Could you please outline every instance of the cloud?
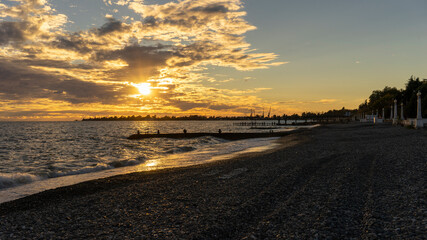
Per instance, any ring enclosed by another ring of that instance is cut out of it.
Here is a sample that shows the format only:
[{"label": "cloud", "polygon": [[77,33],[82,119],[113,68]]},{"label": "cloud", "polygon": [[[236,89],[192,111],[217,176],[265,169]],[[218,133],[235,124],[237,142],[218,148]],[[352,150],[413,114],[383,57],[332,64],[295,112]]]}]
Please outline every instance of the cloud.
[{"label": "cloud", "polygon": [[179,100],[170,100],[169,103],[170,105],[180,109],[180,110],[185,111],[197,108],[203,109],[218,110],[223,110],[232,109],[236,107],[232,105],[222,104],[218,104],[210,102],[196,102],[184,101],[177,99]]},{"label": "cloud", "polygon": [[321,100],[313,101],[313,103],[319,103],[326,104],[333,103],[339,101],[336,99],[319,99]]},{"label": "cloud", "polygon": [[54,47],[58,48],[72,51],[76,51],[83,54],[88,53],[91,51],[90,47],[90,43],[89,43],[82,38],[79,34],[74,34],[66,37],[64,36],[60,36],[54,41],[52,41],[51,46]]},{"label": "cloud", "polygon": [[25,40],[26,39],[24,30],[27,27],[28,23],[22,22],[0,22],[0,45],[7,44],[10,42],[21,42]]},{"label": "cloud", "polygon": [[43,98],[48,98],[56,100],[61,100],[72,103],[91,103],[95,102],[112,104],[113,103],[120,103],[117,97],[123,90],[116,90],[110,86],[95,84],[96,83],[82,81],[68,76],[53,75],[27,67],[21,64],[17,65],[10,62],[1,61],[0,66],[0,94],[8,99],[17,100]]},{"label": "cloud", "polygon": [[95,61],[99,61],[103,62],[111,60],[115,60],[120,59],[125,61],[128,65],[128,67],[116,72],[116,77],[121,78],[130,78],[135,79],[132,81],[140,82],[148,80],[150,77],[158,75],[160,68],[166,66],[167,59],[171,57],[172,53],[168,51],[166,46],[160,45],[155,46],[128,46],[124,48],[119,50],[109,51],[99,51],[94,55]]},{"label": "cloud", "polygon": [[83,69],[90,70],[95,68],[93,66],[82,63],[78,64],[71,64],[70,62],[66,61],[55,60],[49,59],[40,59],[26,58],[28,59],[16,60],[12,62],[14,65],[23,66],[21,65],[31,66],[35,67],[33,66],[47,67],[55,69]]},{"label": "cloud", "polygon": [[206,6],[202,6],[196,7],[191,9],[191,11],[198,12],[202,12],[212,14],[221,13],[225,13],[229,12],[229,9],[224,5],[222,5],[218,3],[214,3]]},{"label": "cloud", "polygon": [[[127,16],[117,16],[120,21],[107,14],[104,24],[75,32],[65,29],[71,23],[66,15],[57,12],[49,2],[44,0],[16,0],[14,4],[0,4],[0,101],[19,100],[49,99],[53,101],[62,101],[68,104],[101,104],[96,107],[116,105],[122,109],[126,106],[130,109],[164,110],[169,111],[173,109],[179,112],[197,109],[205,109],[211,111],[234,111],[243,103],[255,104],[261,99],[245,96],[265,89],[230,90],[207,87],[202,84],[209,80],[215,80],[202,72],[213,66],[219,66],[233,68],[239,71],[249,71],[284,64],[276,61],[277,55],[273,53],[259,53],[246,42],[244,34],[257,28],[244,20],[245,14],[242,0],[192,0],[172,1],[162,4],[146,4],[141,0],[103,0],[107,6],[117,5],[128,8],[141,17],[139,19]],[[151,96],[134,96],[138,91],[131,85],[149,81],[153,87]],[[223,82],[233,79],[228,76]]]},{"label": "cloud", "polygon": [[116,32],[121,32],[125,31],[129,29],[129,27],[124,25],[122,22],[118,21],[111,17],[110,17],[106,19],[108,20],[108,22],[101,26],[98,30],[98,35],[102,36],[109,33]]},{"label": "cloud", "polygon": [[67,16],[63,14],[56,14],[54,9],[49,6],[45,0],[15,0],[21,4],[9,6],[3,5],[0,14],[0,18],[11,18],[17,21],[6,21],[1,23],[0,28],[1,28],[0,32],[3,39],[7,36],[12,36],[7,40],[15,42],[40,37],[38,40],[44,41],[49,40],[49,37],[53,35],[55,31],[61,30],[64,25],[68,20]]},{"label": "cloud", "polygon": [[[102,1],[108,6],[110,6],[114,4],[117,5],[123,6],[129,4],[133,0],[104,0]],[[133,1],[138,2],[142,3],[144,1],[142,0],[134,0]]]}]

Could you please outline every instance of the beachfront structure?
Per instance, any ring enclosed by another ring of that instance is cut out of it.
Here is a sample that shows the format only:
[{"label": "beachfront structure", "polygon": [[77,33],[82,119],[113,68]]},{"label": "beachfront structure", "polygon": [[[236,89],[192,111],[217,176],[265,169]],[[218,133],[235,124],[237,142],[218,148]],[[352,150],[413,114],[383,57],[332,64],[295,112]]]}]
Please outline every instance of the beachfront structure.
[{"label": "beachfront structure", "polygon": [[422,117],[421,99],[421,93],[420,90],[417,94],[417,118],[415,127],[417,128],[424,127],[424,123],[427,123],[427,119],[424,120]]},{"label": "beachfront structure", "polygon": [[362,119],[361,117],[360,122],[367,123],[375,123],[375,121],[376,121],[378,117],[376,115],[372,114],[367,114],[363,113],[362,115]]},{"label": "beachfront structure", "polygon": [[379,111],[377,108],[376,113],[373,120],[374,123],[382,123],[384,122],[383,117],[383,115],[380,119],[379,115]]},{"label": "beachfront structure", "polygon": [[412,126],[416,128],[423,128],[427,123],[427,118],[425,119],[422,118],[421,98],[421,94],[420,90],[417,94],[417,117],[415,118],[408,118],[408,119],[403,121],[403,124],[406,126]]},{"label": "beachfront structure", "polygon": [[[394,107],[392,104],[390,107],[390,120],[392,120],[393,124],[397,125],[398,124],[402,124],[406,126],[412,126],[416,128],[422,128],[427,125],[427,118],[425,119],[422,118],[421,97],[421,93],[420,90],[417,94],[417,117],[415,118],[409,118],[405,120],[404,114],[403,103],[399,104],[401,105],[400,120],[398,114],[397,100],[395,98],[394,103]],[[380,119],[378,116],[378,109],[375,115],[373,111],[372,110],[372,115],[368,115],[364,113],[362,115],[362,119],[361,117],[360,122],[369,123],[383,123],[385,119],[385,108],[382,109],[382,115]]]},{"label": "beachfront structure", "polygon": [[371,114],[362,113],[359,121],[365,123],[383,123],[384,121],[383,116],[384,116],[384,112],[383,115],[381,118],[379,118],[379,114],[378,109],[375,114],[373,110],[371,113]]},{"label": "beachfront structure", "polygon": [[378,115],[378,114],[374,117],[373,122],[376,123],[384,123],[384,119],[383,118],[379,118]]},{"label": "beachfront structure", "polygon": [[420,90],[417,94],[417,120],[422,119],[421,106],[421,94]]},{"label": "beachfront structure", "polygon": [[395,98],[394,103],[394,113],[393,120],[393,124],[398,124],[398,120],[397,107],[397,101]]}]

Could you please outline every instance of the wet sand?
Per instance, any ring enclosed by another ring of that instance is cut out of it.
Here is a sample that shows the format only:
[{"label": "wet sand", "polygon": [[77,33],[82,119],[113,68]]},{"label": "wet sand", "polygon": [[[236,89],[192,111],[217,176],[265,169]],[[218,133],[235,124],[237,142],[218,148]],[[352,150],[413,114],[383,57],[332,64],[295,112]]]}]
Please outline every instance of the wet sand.
[{"label": "wet sand", "polygon": [[427,170],[427,131],[380,125],[343,124],[325,126],[285,136],[279,140],[283,144],[277,149],[257,154],[247,154],[234,159],[190,167],[129,174],[87,182],[44,192],[0,205],[0,239],[65,239],[76,238],[121,239],[127,238],[146,239],[352,239],[424,239],[427,234],[426,174]]}]

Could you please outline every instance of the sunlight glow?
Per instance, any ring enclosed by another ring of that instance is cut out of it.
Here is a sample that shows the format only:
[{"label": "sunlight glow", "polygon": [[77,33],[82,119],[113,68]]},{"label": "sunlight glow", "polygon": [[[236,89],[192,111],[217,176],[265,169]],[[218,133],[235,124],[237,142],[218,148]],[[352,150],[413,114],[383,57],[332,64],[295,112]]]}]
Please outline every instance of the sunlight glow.
[{"label": "sunlight glow", "polygon": [[150,160],[146,162],[145,166],[150,167],[154,167],[158,165],[158,161],[155,159],[154,160]]},{"label": "sunlight glow", "polygon": [[149,95],[151,92],[151,88],[152,88],[150,83],[141,83],[140,84],[136,84],[132,85],[135,86],[139,91],[141,95]]}]

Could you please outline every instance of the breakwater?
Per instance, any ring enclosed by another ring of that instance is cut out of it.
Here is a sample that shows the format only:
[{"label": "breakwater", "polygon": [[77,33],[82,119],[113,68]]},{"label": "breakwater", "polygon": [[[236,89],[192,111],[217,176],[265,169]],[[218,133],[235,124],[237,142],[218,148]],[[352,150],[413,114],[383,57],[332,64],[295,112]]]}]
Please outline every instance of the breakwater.
[{"label": "breakwater", "polygon": [[295,131],[284,131],[280,132],[269,132],[247,133],[183,133],[161,134],[134,134],[128,137],[128,139],[133,140],[141,139],[156,138],[162,138],[181,139],[185,139],[202,137],[209,136],[215,137],[228,140],[238,140],[254,138],[262,138],[279,137],[288,135],[292,132],[294,133]]}]

